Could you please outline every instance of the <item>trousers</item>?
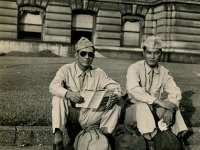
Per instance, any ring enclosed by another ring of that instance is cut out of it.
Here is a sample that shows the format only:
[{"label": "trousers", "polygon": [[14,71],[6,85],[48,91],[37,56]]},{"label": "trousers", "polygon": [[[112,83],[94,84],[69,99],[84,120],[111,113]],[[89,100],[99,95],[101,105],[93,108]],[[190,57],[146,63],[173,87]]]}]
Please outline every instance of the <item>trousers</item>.
[{"label": "trousers", "polygon": [[[136,103],[131,105],[126,111],[129,112],[126,114],[132,114],[128,116],[126,116],[127,120],[131,120],[131,122],[129,121],[128,123],[130,124],[134,124],[136,121],[138,129],[142,135],[143,134],[150,133],[152,138],[153,137],[154,137],[157,132],[156,122],[158,120],[155,120],[152,110],[151,106],[150,106],[146,103],[142,102],[138,102]],[[177,136],[179,132],[183,132],[183,135],[188,129],[185,123],[179,110],[177,110],[175,114],[175,118],[174,123],[171,128],[173,133]],[[162,111],[161,113],[157,113],[159,114],[164,113],[164,109],[158,108],[157,107],[157,111]],[[126,122],[126,117],[125,120]]]},{"label": "trousers", "polygon": [[[111,109],[107,110],[101,109],[94,109],[86,108],[88,109],[82,108],[80,110],[80,114],[76,114],[75,112],[75,116],[79,115],[78,119],[78,123],[79,121],[81,127],[84,128],[96,125],[99,125],[99,127],[102,132],[103,133],[107,134],[108,133],[112,133],[117,123],[120,116],[121,107],[117,105],[114,105]],[[74,118],[72,116],[73,114],[71,114],[70,113],[70,108],[71,104],[70,101],[56,96],[53,96],[52,101],[52,125],[53,133],[54,133],[56,128],[57,128],[64,132],[66,129],[66,125],[70,120],[69,117],[70,115],[71,117],[70,118]],[[73,120],[71,120],[72,122],[68,125],[72,124],[70,125],[78,124],[76,123],[73,124]]]}]

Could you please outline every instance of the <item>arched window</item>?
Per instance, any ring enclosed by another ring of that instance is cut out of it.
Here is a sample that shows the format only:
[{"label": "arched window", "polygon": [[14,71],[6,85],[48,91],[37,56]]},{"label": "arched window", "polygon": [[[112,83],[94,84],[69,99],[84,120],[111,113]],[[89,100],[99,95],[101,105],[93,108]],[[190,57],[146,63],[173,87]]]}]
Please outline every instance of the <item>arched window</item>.
[{"label": "arched window", "polygon": [[138,21],[125,21],[122,27],[122,46],[133,47],[140,47],[140,22]]},{"label": "arched window", "polygon": [[87,38],[92,41],[93,32],[94,22],[94,15],[90,13],[87,14],[87,11],[86,13],[80,12],[73,12],[72,21],[72,26],[71,41],[72,43],[76,43],[80,38],[81,37],[83,36]]},{"label": "arched window", "polygon": [[39,13],[29,13],[25,11],[24,11],[22,15],[20,16],[19,23],[19,31],[18,38],[21,39],[30,39],[41,40],[42,23],[41,17]]},{"label": "arched window", "polygon": [[19,11],[18,28],[18,39],[23,39],[30,40],[28,39],[35,40],[41,40],[42,38],[43,19],[44,17],[44,9],[36,7],[22,6],[24,7],[20,7]]}]

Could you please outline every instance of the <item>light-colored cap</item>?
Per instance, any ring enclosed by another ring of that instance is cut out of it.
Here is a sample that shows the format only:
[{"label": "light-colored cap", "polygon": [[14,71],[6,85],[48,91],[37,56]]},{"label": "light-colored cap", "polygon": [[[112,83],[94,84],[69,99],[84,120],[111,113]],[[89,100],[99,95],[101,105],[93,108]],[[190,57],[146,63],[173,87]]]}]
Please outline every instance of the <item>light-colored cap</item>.
[{"label": "light-colored cap", "polygon": [[151,48],[162,48],[163,47],[163,43],[159,37],[153,36],[151,36],[147,38],[143,44],[143,46],[145,46]]},{"label": "light-colored cap", "polygon": [[76,48],[77,51],[81,49],[89,47],[93,47],[94,45],[93,46],[92,42],[90,42],[87,38],[83,37],[81,37],[79,41],[77,43],[77,50]]}]

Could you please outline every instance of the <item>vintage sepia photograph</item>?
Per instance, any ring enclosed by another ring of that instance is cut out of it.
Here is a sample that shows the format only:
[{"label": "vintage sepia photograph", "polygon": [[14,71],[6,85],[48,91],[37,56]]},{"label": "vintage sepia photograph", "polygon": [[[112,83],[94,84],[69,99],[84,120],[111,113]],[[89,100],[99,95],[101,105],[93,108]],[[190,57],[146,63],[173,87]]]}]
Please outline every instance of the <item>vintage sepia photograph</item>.
[{"label": "vintage sepia photograph", "polygon": [[200,20],[200,0],[0,0],[0,150],[200,150],[200,145]]}]

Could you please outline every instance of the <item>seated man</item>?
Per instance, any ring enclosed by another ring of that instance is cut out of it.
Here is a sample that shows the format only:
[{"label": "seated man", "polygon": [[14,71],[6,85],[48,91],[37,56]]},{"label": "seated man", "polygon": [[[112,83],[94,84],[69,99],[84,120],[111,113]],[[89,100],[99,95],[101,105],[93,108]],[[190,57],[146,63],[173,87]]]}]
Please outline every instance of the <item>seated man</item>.
[{"label": "seated man", "polygon": [[[133,104],[127,111],[131,111],[134,117],[133,116],[132,124],[137,123],[137,127],[140,132],[146,139],[150,141],[157,133],[157,123],[161,118],[168,125],[166,126],[171,127],[174,134],[180,137],[187,131],[187,128],[179,110],[179,103],[181,99],[181,93],[180,89],[176,84],[172,76],[169,71],[162,66],[158,64],[162,54],[162,41],[158,37],[152,36],[144,41],[143,52],[144,60],[135,63],[129,66],[126,77],[127,79],[126,85],[126,89],[130,97]],[[162,93],[167,93],[165,99],[162,98]]]},{"label": "seated man", "polygon": [[[54,136],[54,150],[63,150],[63,140],[62,136],[67,126],[68,135],[71,139],[71,144],[73,144],[73,141],[76,135],[77,134],[73,135],[73,132],[80,131],[80,127],[78,131],[78,126],[84,128],[98,125],[103,134],[108,135],[113,131],[116,125],[121,111],[121,107],[117,105],[118,100],[121,95],[121,90],[120,85],[106,75],[106,73],[102,70],[100,68],[91,66],[95,55],[95,49],[92,43],[86,38],[82,37],[77,44],[77,50],[75,56],[77,61],[63,66],[59,69],[49,87],[50,92],[53,96],[52,101],[52,125]],[[109,98],[106,103],[101,104],[98,109],[86,108],[77,108],[75,103],[83,103],[84,99],[80,92],[84,89],[92,90],[109,89],[113,89],[115,90]],[[74,129],[71,128],[74,127]]]}]

